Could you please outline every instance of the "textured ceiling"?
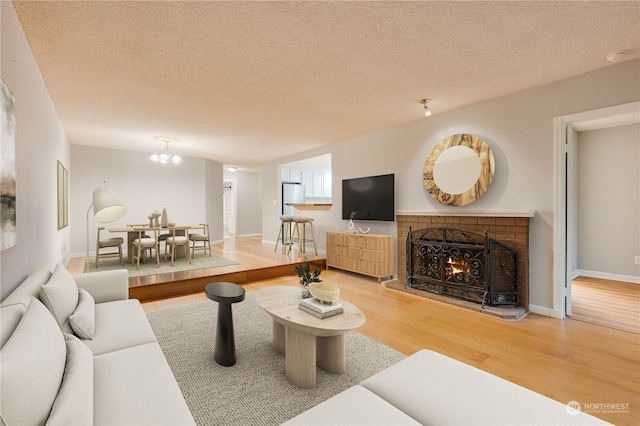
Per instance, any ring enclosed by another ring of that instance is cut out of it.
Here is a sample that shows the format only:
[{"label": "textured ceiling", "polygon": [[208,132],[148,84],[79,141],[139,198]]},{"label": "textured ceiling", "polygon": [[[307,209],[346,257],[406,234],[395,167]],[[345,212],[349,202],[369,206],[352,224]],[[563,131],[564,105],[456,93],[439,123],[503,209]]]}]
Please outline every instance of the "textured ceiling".
[{"label": "textured ceiling", "polygon": [[507,2],[416,1],[410,2],[326,1],[13,1],[55,106],[72,144],[151,152],[164,148],[154,137],[165,136],[181,139],[175,147],[180,155],[201,157],[255,171],[264,162],[423,118],[420,98],[431,98],[430,109],[437,114],[611,65],[604,56],[618,50],[629,50],[622,60],[638,58],[640,47],[640,2],[555,1]]}]

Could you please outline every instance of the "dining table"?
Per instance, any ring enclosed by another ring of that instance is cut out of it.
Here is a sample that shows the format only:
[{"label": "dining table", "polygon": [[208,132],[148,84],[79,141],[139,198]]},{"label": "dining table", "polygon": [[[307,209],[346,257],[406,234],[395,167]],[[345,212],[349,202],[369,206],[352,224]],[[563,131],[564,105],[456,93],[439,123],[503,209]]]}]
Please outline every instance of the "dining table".
[{"label": "dining table", "polygon": [[[166,227],[157,227],[134,225],[125,227],[109,228],[108,231],[112,233],[127,233],[127,259],[130,264],[132,262],[133,252],[133,241],[140,235],[140,231],[144,233],[157,231],[160,235],[166,232],[166,235],[171,235],[175,230],[175,235],[178,236],[188,235],[188,230],[201,228],[201,226],[182,225],[178,225]],[[176,247],[176,256],[181,257],[186,256],[185,247]]]}]

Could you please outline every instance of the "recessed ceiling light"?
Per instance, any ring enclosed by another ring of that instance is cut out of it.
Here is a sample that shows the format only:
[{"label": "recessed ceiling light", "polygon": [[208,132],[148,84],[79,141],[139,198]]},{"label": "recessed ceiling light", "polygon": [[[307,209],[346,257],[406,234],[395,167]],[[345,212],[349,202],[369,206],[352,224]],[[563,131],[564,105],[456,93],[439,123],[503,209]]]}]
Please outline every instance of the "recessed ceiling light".
[{"label": "recessed ceiling light", "polygon": [[237,171],[238,168],[234,166],[230,166],[226,168],[228,172],[233,172]]},{"label": "recessed ceiling light", "polygon": [[614,52],[607,55],[606,58],[609,62],[614,63],[616,63],[622,61],[628,52],[627,50],[619,50],[621,51]]}]

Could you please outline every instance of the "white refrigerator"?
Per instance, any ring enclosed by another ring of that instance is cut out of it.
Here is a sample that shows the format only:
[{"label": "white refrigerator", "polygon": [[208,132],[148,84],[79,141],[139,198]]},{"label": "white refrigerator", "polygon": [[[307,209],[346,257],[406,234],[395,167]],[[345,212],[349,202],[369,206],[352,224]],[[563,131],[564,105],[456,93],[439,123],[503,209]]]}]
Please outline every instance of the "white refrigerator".
[{"label": "white refrigerator", "polygon": [[282,182],[282,198],[281,214],[286,215],[294,215],[294,208],[287,204],[293,203],[297,204],[301,204],[305,203],[305,186],[300,183],[292,182]]}]

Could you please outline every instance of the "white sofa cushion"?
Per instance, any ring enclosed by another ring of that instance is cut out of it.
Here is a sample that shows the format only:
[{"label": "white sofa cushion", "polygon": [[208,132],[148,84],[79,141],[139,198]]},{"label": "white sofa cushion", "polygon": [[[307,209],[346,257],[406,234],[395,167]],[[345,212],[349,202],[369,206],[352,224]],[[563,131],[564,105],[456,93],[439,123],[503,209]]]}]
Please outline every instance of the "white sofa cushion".
[{"label": "white sofa cushion", "polygon": [[12,335],[23,316],[26,310],[25,306],[21,304],[14,304],[0,307],[0,350]]},{"label": "white sofa cushion", "polygon": [[125,269],[118,269],[95,272],[85,273],[73,275],[75,281],[78,287],[86,290],[91,294],[94,299],[96,304],[118,300],[124,300],[128,299],[129,290],[128,283],[128,271]]},{"label": "white sofa cushion", "polygon": [[93,354],[75,335],[65,334],[65,339],[67,351],[67,359],[62,384],[47,421],[47,425],[93,425],[93,391],[94,385],[93,374]]},{"label": "white sofa cushion", "polygon": [[30,303],[32,297],[39,297],[39,293],[43,284],[45,284],[50,278],[52,274],[51,270],[42,269],[32,273],[16,288],[0,302],[0,306],[4,306],[16,304],[22,304],[26,308]]},{"label": "white sofa cushion", "polygon": [[65,367],[66,347],[63,335],[56,321],[46,307],[38,300],[33,298],[17,327],[0,352],[0,381],[2,388],[0,395],[0,410],[5,422],[10,425],[26,425],[45,424],[61,384]]},{"label": "white sofa cushion", "polygon": [[606,422],[582,412],[576,414],[567,409],[567,405],[554,400],[474,367],[433,351],[421,350],[362,382],[361,385],[365,387],[423,424],[474,425],[571,425],[606,424]]},{"label": "white sofa cushion", "polygon": [[79,298],[77,307],[69,317],[70,326],[77,336],[83,339],[93,339],[95,332],[95,303],[93,298],[86,290],[79,288]]},{"label": "white sofa cushion", "polygon": [[284,423],[284,425],[401,425],[419,425],[420,423],[362,386],[356,385],[315,406]]},{"label": "white sofa cushion", "polygon": [[94,356],[148,343],[157,343],[156,337],[138,300],[134,299],[129,299],[112,302],[100,303],[95,305],[95,332],[93,340],[84,340],[83,342],[93,352]]},{"label": "white sofa cushion", "polygon": [[77,306],[79,297],[78,288],[71,274],[63,267],[63,266],[57,264],[50,278],[42,287],[40,291],[40,299],[53,315],[63,332],[71,334],[73,331],[69,323],[69,316],[73,313]]},{"label": "white sofa cushion", "polygon": [[95,385],[94,396],[94,424],[99,425],[186,425],[194,424],[194,420],[162,351],[157,343],[150,343],[108,353],[94,357],[94,381]]}]

